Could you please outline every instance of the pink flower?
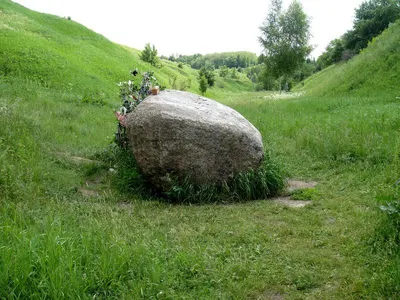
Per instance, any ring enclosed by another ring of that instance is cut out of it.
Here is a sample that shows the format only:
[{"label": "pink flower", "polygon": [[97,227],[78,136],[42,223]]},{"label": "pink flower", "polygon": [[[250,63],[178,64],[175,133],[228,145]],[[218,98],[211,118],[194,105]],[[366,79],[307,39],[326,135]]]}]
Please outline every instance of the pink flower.
[{"label": "pink flower", "polygon": [[121,126],[126,127],[127,125],[126,120],[127,122],[127,118],[126,115],[122,114],[118,111],[117,112],[116,110],[115,115],[119,122]]}]

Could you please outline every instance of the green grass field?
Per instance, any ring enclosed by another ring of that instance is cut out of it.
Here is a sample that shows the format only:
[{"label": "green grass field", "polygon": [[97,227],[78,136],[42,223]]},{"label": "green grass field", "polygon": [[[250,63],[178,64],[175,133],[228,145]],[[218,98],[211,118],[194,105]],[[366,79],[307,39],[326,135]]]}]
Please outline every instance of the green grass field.
[{"label": "green grass field", "polygon": [[276,100],[265,98],[269,94],[251,92],[252,84],[243,78],[238,81],[218,79],[215,87],[207,91],[207,95],[238,110],[260,130],[266,149],[290,178],[318,181],[318,185],[308,194],[313,203],[303,208],[292,208],[264,199],[242,203],[199,205],[170,205],[162,200],[124,192],[119,188],[112,161],[104,159],[111,155],[110,144],[117,124],[112,113],[119,103],[116,82],[129,79],[129,70],[136,66],[144,70],[154,70],[158,79],[167,86],[171,77],[192,81],[190,91],[198,92],[196,73],[186,66],[181,70],[172,62],[164,62],[164,68],[154,69],[138,59],[138,51],[114,44],[72,21],[30,11],[9,1],[0,1],[0,299],[341,299],[397,299],[400,294],[399,228],[378,207],[399,199],[396,183],[400,176],[400,91],[398,87],[400,23],[396,23],[360,55],[346,64],[332,67],[308,79],[305,85],[306,95],[299,98]]}]

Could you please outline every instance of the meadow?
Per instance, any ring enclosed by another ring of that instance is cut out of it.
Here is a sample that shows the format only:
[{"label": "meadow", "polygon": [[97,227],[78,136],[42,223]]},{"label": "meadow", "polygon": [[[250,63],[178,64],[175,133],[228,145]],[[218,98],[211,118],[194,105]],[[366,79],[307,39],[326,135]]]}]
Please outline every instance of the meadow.
[{"label": "meadow", "polygon": [[[348,63],[332,67],[310,78],[295,90],[306,92],[302,97],[272,100],[269,92],[251,93],[252,84],[244,78],[230,81],[219,78],[215,87],[205,95],[236,109],[257,127],[262,134],[265,148],[289,178],[317,181],[318,185],[306,194],[312,204],[302,208],[291,208],[266,199],[247,202],[199,205],[172,205],[161,199],[125,190],[118,184],[118,172],[123,168],[112,159],[116,155],[111,144],[116,125],[113,111],[119,104],[116,82],[127,79],[131,65],[154,70],[136,57],[139,51],[117,45],[71,21],[30,11],[9,1],[0,0],[0,67],[0,299],[335,299],[397,299],[400,294],[399,224],[395,214],[387,214],[379,208],[399,200],[397,182],[400,177],[400,114],[398,82],[400,71],[399,22],[392,26],[363,53]],[[164,67],[155,71],[159,80],[169,88],[174,75],[193,79],[189,91],[198,92],[194,72],[186,65],[182,70],[171,62],[164,62]],[[372,79],[377,63],[371,62],[370,56],[389,62],[379,64],[379,75]],[[81,54],[62,50],[68,45]],[[72,47],[81,38],[80,47]]]}]

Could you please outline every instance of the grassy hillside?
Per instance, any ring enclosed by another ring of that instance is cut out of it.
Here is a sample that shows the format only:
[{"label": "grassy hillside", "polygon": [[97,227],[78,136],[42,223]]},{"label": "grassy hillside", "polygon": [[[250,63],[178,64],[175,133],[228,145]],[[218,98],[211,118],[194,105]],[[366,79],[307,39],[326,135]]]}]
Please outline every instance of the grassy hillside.
[{"label": "grassy hillside", "polygon": [[323,96],[350,95],[366,96],[377,95],[400,95],[399,85],[400,79],[400,20],[393,24],[379,36],[373,39],[367,48],[348,62],[331,66],[317,73],[305,80],[304,87],[298,86],[296,90],[306,90],[308,95]]},{"label": "grassy hillside", "polygon": [[[110,145],[116,125],[112,111],[118,104],[116,82],[127,79],[127,71],[136,66],[144,70],[152,68],[137,59],[139,51],[114,44],[74,22],[30,11],[9,1],[0,0],[0,299],[372,299],[397,299],[400,292],[399,235],[395,215],[382,214],[378,206],[398,201],[399,187],[395,184],[400,176],[400,110],[395,87],[382,92],[366,83],[375,82],[390,88],[398,75],[397,68],[377,65],[365,83],[348,92],[329,69],[317,75],[322,79],[305,83],[311,96],[282,100],[272,100],[263,93],[243,93],[249,86],[247,81],[218,82],[208,94],[237,109],[260,130],[266,149],[283,167],[290,178],[318,181],[318,185],[294,195],[295,199],[310,199],[313,203],[303,208],[294,208],[263,200],[225,205],[171,205],[161,200],[121,191],[136,187],[135,182],[119,187],[126,166],[115,161],[115,155]],[[192,91],[197,89],[193,82],[196,74],[187,67],[180,69],[173,63],[164,62],[164,68],[155,70],[158,78],[168,84],[168,79],[176,75],[183,79],[192,78]],[[366,60],[353,70],[356,59],[344,65],[331,68],[350,80],[362,73],[363,68],[371,68]],[[369,48],[364,52],[379,60],[391,59],[387,52],[375,52]],[[397,24],[380,38],[396,43]],[[385,46],[376,42],[371,46],[378,50]]]},{"label": "grassy hillside", "polygon": [[[186,66],[182,69],[178,68],[176,64],[163,60],[164,67],[157,69],[140,60],[138,51],[115,44],[98,34],[73,21],[50,15],[38,13],[25,8],[8,0],[0,0],[1,15],[0,22],[0,75],[20,79],[64,92],[75,93],[80,100],[85,97],[89,101],[97,102],[102,101],[109,103],[114,102],[115,95],[118,91],[116,83],[120,81],[129,79],[129,70],[137,67],[143,71],[151,70],[155,72],[157,78],[163,86],[170,87],[169,80],[176,75],[178,81],[191,79],[191,91],[198,93],[197,72]],[[240,81],[217,81],[216,89],[210,90],[208,96],[213,96],[226,90],[232,92],[252,90],[252,83],[243,76]]]}]

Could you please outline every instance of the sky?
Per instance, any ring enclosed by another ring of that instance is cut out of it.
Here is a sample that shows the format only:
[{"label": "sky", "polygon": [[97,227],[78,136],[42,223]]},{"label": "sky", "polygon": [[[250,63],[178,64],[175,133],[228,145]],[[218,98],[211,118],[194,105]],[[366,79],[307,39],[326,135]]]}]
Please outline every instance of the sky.
[{"label": "sky", "polygon": [[[202,0],[198,1],[180,0],[112,0],[13,0],[28,8],[41,12],[53,14],[62,17],[69,17],[102,35],[114,42],[142,50],[147,42],[154,45],[158,51],[159,55],[207,53],[212,53],[236,51],[249,51],[259,55],[263,51],[258,39],[261,33],[259,28],[267,15],[271,0]],[[354,11],[364,0],[300,0],[306,14],[310,17],[312,36],[310,42],[314,47],[311,57],[317,58],[325,49],[331,40],[339,37],[352,27]],[[285,8],[290,4],[291,0],[282,0]]]}]

